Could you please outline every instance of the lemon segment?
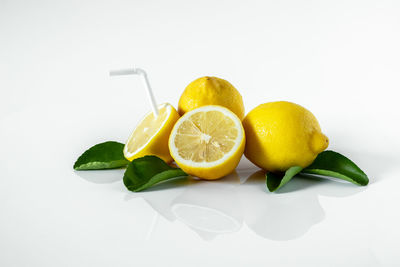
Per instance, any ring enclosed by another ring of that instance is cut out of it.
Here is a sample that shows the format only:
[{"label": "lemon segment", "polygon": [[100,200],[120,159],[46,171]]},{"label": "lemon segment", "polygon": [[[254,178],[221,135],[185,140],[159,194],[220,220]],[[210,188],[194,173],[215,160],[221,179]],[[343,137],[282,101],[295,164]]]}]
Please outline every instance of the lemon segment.
[{"label": "lemon segment", "polygon": [[171,155],[179,166],[186,172],[192,175],[211,180],[220,178],[232,172],[236,167],[239,162],[244,150],[245,140],[245,134],[240,119],[232,112],[226,108],[214,105],[208,105],[193,110],[187,113],[178,120],[173,129],[169,141],[169,147]]},{"label": "lemon segment", "polygon": [[146,115],[136,127],[127,141],[123,150],[125,158],[131,161],[137,158],[147,155],[155,155],[167,162],[171,162],[173,160],[169,152],[168,143],[168,139],[171,131],[175,123],[179,118],[179,115],[176,110],[172,105],[165,103],[158,106],[159,114],[156,118],[152,111]]}]

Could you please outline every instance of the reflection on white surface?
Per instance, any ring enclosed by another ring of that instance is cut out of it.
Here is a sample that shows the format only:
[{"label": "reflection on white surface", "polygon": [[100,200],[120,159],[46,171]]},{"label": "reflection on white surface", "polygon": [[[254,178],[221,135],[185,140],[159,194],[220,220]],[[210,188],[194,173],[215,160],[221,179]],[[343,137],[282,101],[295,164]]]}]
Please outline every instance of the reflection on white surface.
[{"label": "reflection on white surface", "polygon": [[[259,184],[259,186],[264,186],[264,192],[255,186],[247,186],[242,190],[241,199],[248,208],[245,212],[245,218],[247,226],[258,235],[273,240],[288,240],[297,238],[303,235],[314,225],[320,222],[324,219],[325,215],[324,211],[319,202],[317,194],[313,192],[302,193],[298,192],[296,194],[284,193],[267,193],[265,187],[265,177],[263,172],[257,171],[248,178],[247,183],[252,184]],[[297,183],[294,179],[291,183]]]},{"label": "reflection on white surface", "polygon": [[[400,62],[400,1],[391,0],[309,1],[123,1],[4,1],[0,2],[0,91],[0,170],[0,267],[20,266],[129,267],[134,266],[215,267],[262,266],[287,267],[340,266],[353,267],[400,266],[400,215],[398,205],[400,201],[400,131],[398,98]],[[138,78],[111,80],[107,70],[138,63],[149,70],[158,100],[177,104],[181,93],[190,81],[203,75],[217,75],[230,81],[242,93],[247,112],[261,103],[279,100],[293,101],[308,108],[315,114],[331,141],[330,148],[349,157],[371,177],[371,184],[364,188],[338,182],[313,179],[294,179],[277,193],[268,194],[263,177],[248,177],[258,170],[252,165],[238,169],[239,180],[167,182],[142,193],[128,193],[121,180],[124,171],[73,172],[72,165],[84,150],[97,143],[112,140],[124,142],[140,118],[149,108]],[[193,204],[189,192],[204,194],[194,205],[217,210],[232,218],[242,218],[241,230],[232,233],[217,234],[192,228],[177,218],[172,208],[176,204]],[[227,188],[221,197],[208,204],[208,189]],[[295,212],[293,206],[304,212],[291,217],[285,213]],[[228,195],[237,199],[231,205]],[[234,206],[234,211],[219,206]],[[296,240],[276,241],[270,239],[291,239]],[[204,243],[201,239],[215,239]]]},{"label": "reflection on white surface", "polygon": [[[160,215],[170,221],[178,220],[187,226],[205,240],[211,240],[219,235],[237,232],[245,225],[260,237],[272,240],[289,240],[298,238],[304,235],[315,225],[324,220],[326,214],[319,201],[319,195],[334,197],[346,197],[365,190],[365,188],[320,178],[313,178],[306,176],[296,177],[277,193],[271,193],[266,190],[264,173],[254,167],[241,167],[238,171],[220,180],[214,181],[206,181],[190,179],[186,181],[181,181],[179,185],[162,185],[158,188],[156,187],[151,191],[139,193],[128,193],[126,200],[138,197],[143,198]],[[156,223],[152,223],[148,234],[152,234]]]},{"label": "reflection on white surface", "polygon": [[121,181],[121,177],[122,177],[125,170],[123,169],[119,169],[121,170],[100,170],[80,171],[74,171],[76,175],[77,175],[86,180],[93,183],[102,184],[113,183],[119,181]]},{"label": "reflection on white surface", "polygon": [[194,186],[189,187],[173,200],[169,208],[170,208],[177,219],[187,225],[205,239],[211,239],[220,234],[237,232],[241,228],[243,221],[243,214],[241,206],[239,193],[234,183],[238,181],[238,175],[235,173],[226,177],[227,183],[220,183],[200,181]]},{"label": "reflection on white surface", "polygon": [[186,204],[176,204],[171,208],[176,217],[181,221],[193,228],[212,233],[227,233],[234,232],[240,229],[241,224],[228,215],[215,209],[211,208],[194,205]]}]

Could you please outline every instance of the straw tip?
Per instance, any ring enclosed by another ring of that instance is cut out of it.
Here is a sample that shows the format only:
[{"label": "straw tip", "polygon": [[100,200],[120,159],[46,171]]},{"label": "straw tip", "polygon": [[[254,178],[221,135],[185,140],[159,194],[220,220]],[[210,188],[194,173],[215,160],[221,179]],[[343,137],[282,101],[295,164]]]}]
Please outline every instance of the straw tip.
[{"label": "straw tip", "polygon": [[109,75],[111,76],[128,75],[134,74],[138,74],[137,69],[135,68],[126,68],[128,69],[123,69],[113,70],[109,71]]}]

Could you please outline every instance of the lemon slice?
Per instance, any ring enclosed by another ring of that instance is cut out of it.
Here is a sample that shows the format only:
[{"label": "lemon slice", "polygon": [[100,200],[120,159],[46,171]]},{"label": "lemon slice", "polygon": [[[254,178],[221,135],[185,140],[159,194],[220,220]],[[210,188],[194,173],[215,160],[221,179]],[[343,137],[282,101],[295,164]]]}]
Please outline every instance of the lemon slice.
[{"label": "lemon slice", "polygon": [[210,180],[220,178],[232,172],[238,164],[243,153],[245,144],[245,134],[240,119],[230,110],[221,106],[211,105],[207,105],[193,110],[184,114],[175,125],[171,133],[169,140],[169,147],[171,155],[177,164],[186,172],[190,174],[201,178]]},{"label": "lemon slice", "polygon": [[159,114],[156,118],[152,112],[151,112],[146,115],[136,127],[126,143],[123,151],[125,158],[131,161],[137,158],[149,155],[155,155],[167,162],[171,162],[173,160],[169,152],[168,145],[168,138],[175,123],[179,118],[179,114],[173,106],[167,103],[158,106]]}]

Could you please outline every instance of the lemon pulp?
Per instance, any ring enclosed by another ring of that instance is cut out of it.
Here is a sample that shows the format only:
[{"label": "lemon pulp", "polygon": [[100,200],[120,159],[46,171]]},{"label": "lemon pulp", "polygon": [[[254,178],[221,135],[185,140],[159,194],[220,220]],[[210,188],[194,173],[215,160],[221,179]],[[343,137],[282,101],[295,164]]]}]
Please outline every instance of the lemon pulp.
[{"label": "lemon pulp", "polygon": [[195,114],[181,124],[176,135],[175,142],[175,146],[179,148],[179,154],[182,158],[196,162],[212,162],[222,158],[222,157],[234,147],[235,143],[234,141],[240,133],[234,126],[234,122],[219,111],[208,111]]},{"label": "lemon pulp", "polygon": [[147,115],[133,132],[131,136],[130,140],[128,140],[127,144],[128,151],[136,151],[146,144],[151,137],[156,134],[160,127],[166,119],[168,115],[168,112],[166,106],[164,106],[159,109],[159,114],[156,118],[153,112],[152,112]]},{"label": "lemon pulp", "polygon": [[211,106],[204,106],[186,113],[175,125],[170,137],[169,144],[171,155],[182,169],[190,174],[207,179],[217,179],[231,172],[237,166],[244,149],[244,131],[239,118],[231,111],[223,107],[210,105]]},{"label": "lemon pulp", "polygon": [[132,160],[147,155],[155,155],[163,159],[164,161],[171,162],[172,158],[169,153],[168,144],[168,139],[171,131],[175,123],[179,117],[178,113],[172,105],[166,103],[158,106],[159,115],[155,116],[152,112],[148,113],[136,127],[129,138],[124,148],[124,154],[127,159],[131,161]]}]

